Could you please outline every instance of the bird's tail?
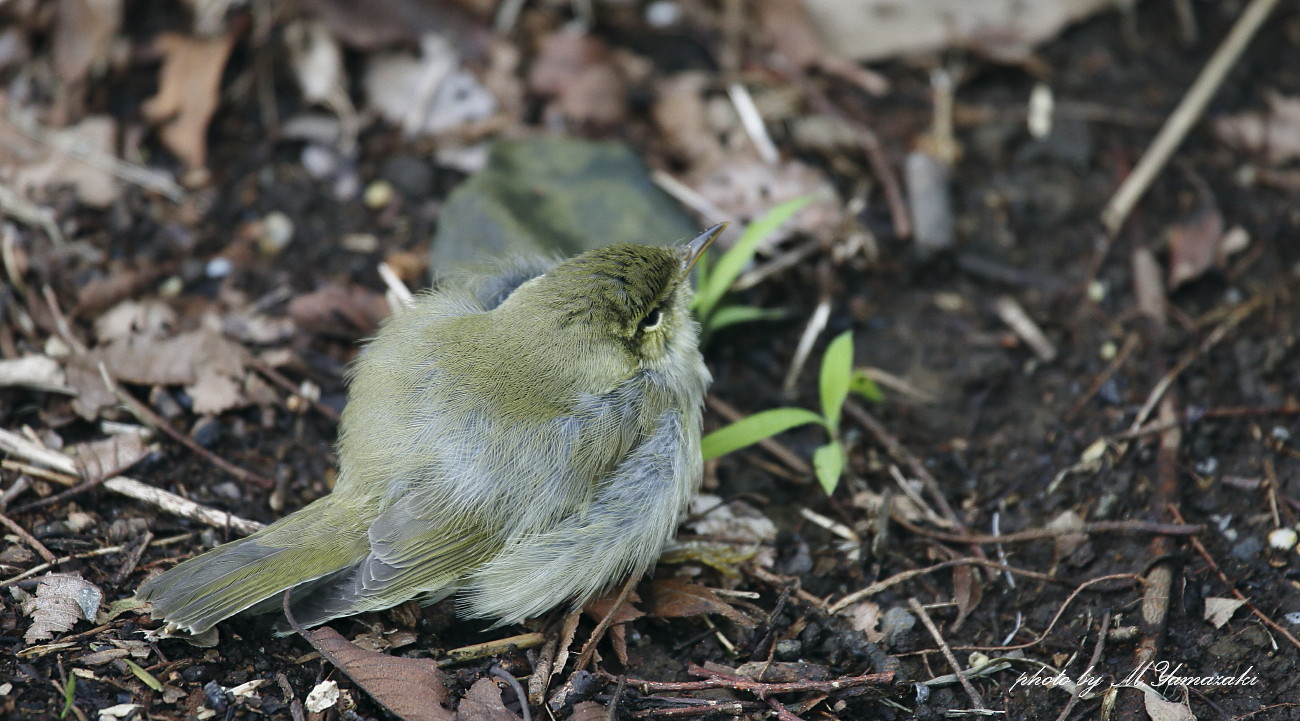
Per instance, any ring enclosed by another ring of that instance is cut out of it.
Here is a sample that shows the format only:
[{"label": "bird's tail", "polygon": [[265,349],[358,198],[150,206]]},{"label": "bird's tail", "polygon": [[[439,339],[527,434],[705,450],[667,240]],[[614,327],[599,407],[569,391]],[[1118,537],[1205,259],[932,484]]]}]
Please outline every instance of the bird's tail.
[{"label": "bird's tail", "polygon": [[357,512],[340,504],[332,494],[248,537],[218,547],[154,577],[141,586],[136,596],[151,603],[153,617],[167,620],[192,633],[202,633],[224,619],[246,610],[261,611],[279,607],[273,599],[288,589],[295,589],[294,596],[299,596],[320,580],[353,566],[367,555],[369,548],[365,524],[358,524]]}]

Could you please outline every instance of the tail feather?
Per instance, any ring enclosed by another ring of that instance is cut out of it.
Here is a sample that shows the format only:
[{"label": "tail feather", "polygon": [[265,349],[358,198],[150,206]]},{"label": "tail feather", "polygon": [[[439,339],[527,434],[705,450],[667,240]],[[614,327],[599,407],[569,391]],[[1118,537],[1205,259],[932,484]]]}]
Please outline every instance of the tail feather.
[{"label": "tail feather", "polygon": [[153,617],[165,619],[193,633],[202,633],[224,619],[246,610],[271,610],[279,605],[269,601],[288,589],[302,587],[350,568],[366,556],[369,550],[364,527],[357,533],[345,534],[338,531],[343,526],[331,522],[329,505],[318,502],[249,537],[226,544],[176,566],[142,585],[137,596],[153,605]]}]

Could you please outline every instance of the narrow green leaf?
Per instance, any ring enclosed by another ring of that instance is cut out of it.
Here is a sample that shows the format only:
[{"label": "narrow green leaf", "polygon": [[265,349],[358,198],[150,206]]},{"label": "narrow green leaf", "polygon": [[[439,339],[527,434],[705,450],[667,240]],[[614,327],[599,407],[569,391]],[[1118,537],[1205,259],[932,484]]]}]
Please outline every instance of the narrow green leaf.
[{"label": "narrow green leaf", "polygon": [[828,426],[834,434],[838,429],[843,404],[849,392],[853,375],[853,344],[851,331],[845,331],[831,341],[823,357],[821,372],[819,380],[822,410]]},{"label": "narrow green leaf", "polygon": [[725,305],[716,311],[708,321],[709,331],[716,331],[732,325],[759,321],[780,319],[786,315],[782,309],[769,309],[752,306],[736,305]]},{"label": "narrow green leaf", "polygon": [[842,444],[837,441],[832,441],[818,448],[814,453],[813,464],[819,483],[828,495],[833,494],[843,473],[845,454]]},{"label": "narrow green leaf", "polygon": [[162,692],[165,686],[154,676],[136,663],[128,659],[122,659],[136,677],[149,687],[155,691]]},{"label": "narrow green leaf", "polygon": [[872,403],[881,403],[885,400],[883,394],[876,382],[864,372],[860,370],[855,370],[850,385],[850,391],[859,394]]},{"label": "narrow green leaf", "polygon": [[823,424],[821,417],[808,410],[796,408],[778,408],[757,413],[719,429],[705,436],[702,441],[703,456],[706,460],[719,457],[796,427],[811,424]]},{"label": "narrow green leaf", "polygon": [[76,676],[69,674],[66,682],[64,686],[64,705],[59,717],[60,719],[64,719],[70,712],[73,706],[75,695]]},{"label": "narrow green leaf", "polygon": [[734,245],[713,266],[707,276],[700,275],[700,284],[692,305],[701,321],[707,323],[709,318],[716,309],[722,297],[726,293],[755,254],[760,244],[812,200],[813,195],[806,195],[783,203],[771,209],[761,218],[749,224]]}]

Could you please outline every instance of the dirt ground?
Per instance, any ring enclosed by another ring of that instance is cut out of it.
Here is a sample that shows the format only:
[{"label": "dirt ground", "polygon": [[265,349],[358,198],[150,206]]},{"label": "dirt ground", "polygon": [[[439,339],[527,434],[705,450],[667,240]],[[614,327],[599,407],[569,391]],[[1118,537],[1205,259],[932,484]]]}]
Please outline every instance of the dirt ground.
[{"label": "dirt ground", "polygon": [[[0,718],[150,718],[391,718],[388,712],[298,636],[274,637],[266,617],[225,621],[210,648],[145,634],[161,625],[139,609],[118,606],[146,577],[242,532],[177,516],[103,486],[67,492],[79,479],[123,475],[242,519],[268,523],[329,492],[346,365],[386,311],[381,260],[414,288],[429,282],[428,256],[446,198],[468,175],[445,151],[450,143],[543,133],[627,141],[648,166],[695,181],[721,168],[760,186],[756,201],[705,194],[740,222],[811,188],[833,193],[757,262],[775,270],[737,295],[746,304],[786,309],[786,319],[723,329],[706,346],[714,397],[744,415],[787,404],[816,408],[818,362],[829,338],[851,328],[857,367],[871,369],[885,400],[852,400],[843,425],[849,468],[834,495],[823,493],[806,465],[825,434],[806,428],[708,463],[704,486],[738,516],[771,520],[772,536],[735,539],[757,525],[687,525],[681,544],[640,587],[637,616],[599,644],[590,676],[574,663],[601,614],[584,615],[566,637],[575,647],[542,692],[552,718],[947,719],[989,708],[1005,719],[1300,719],[1300,292],[1300,149],[1300,120],[1300,15],[1285,2],[1250,41],[1191,132],[1117,233],[1107,234],[1100,214],[1248,3],[1152,1],[1085,19],[1012,60],[973,48],[870,63],[888,89],[872,95],[868,79],[793,62],[741,2],[595,3],[588,44],[565,50],[556,90],[534,74],[548,42],[586,3],[528,3],[504,41],[490,44],[492,15],[440,4],[438,21],[457,30],[466,64],[499,99],[501,112],[430,133],[406,133],[359,100],[368,62],[385,52],[416,47],[423,3],[382,2],[371,25],[344,32],[349,2],[228,7],[210,43],[231,42],[211,88],[212,119],[179,141],[152,116],[170,57],[165,33],[186,34],[196,21],[183,2],[129,3],[98,66],[57,84],[60,10],[0,6],[29,45],[25,60],[0,63],[8,111],[35,109],[44,127],[72,127],[90,115],[116,121],[115,155],[182,183],[114,180],[108,201],[96,205],[68,169],[3,153],[5,186],[50,212],[64,239],[6,202],[0,356],[54,358],[60,391],[0,386],[0,429],[54,449],[130,437],[144,452],[112,451],[64,471],[6,449],[0,510],[8,521],[0,569]],[[442,668],[459,718],[516,719],[520,702],[508,686],[479,708],[459,700],[495,667],[529,682],[565,644],[565,613],[498,630],[457,620],[448,605],[409,606],[330,624],[347,639],[394,656],[442,659],[448,650],[539,631],[541,642]],[[733,118],[728,141],[696,153],[661,115],[667,80],[698,71],[704,115],[724,106],[731,81],[762,90],[759,104],[785,167],[749,172],[752,150]],[[293,72],[291,24],[318,15],[343,42],[344,98],[308,102]],[[97,615],[28,641],[38,583],[48,570],[79,577],[103,593]],[[911,204],[937,192],[951,201],[952,242],[930,252],[900,232],[889,183]],[[117,375],[118,398],[85,358],[113,361],[105,338],[159,324],[148,373]],[[782,389],[819,302],[830,306],[804,371]],[[717,592],[687,610],[661,599],[679,576]],[[938,190],[902,180],[916,158],[952,166]],[[310,107],[359,121],[354,151],[336,121],[325,134],[303,119]],[[1052,92],[1051,130],[1038,136],[1027,127],[1036,86]],[[345,698],[319,712],[302,709],[309,690],[335,679]],[[1261,141],[1223,123],[1244,118],[1276,123]],[[836,119],[845,133],[807,141],[811,117]],[[649,5],[685,11],[679,25],[649,27]],[[172,352],[199,360],[189,374],[164,367]],[[710,403],[706,431],[731,420]],[[1176,17],[1180,6],[1194,13],[1195,38]],[[569,93],[579,74],[604,90]],[[194,449],[157,428],[159,421],[193,440]],[[154,427],[142,447],[131,427]]]}]

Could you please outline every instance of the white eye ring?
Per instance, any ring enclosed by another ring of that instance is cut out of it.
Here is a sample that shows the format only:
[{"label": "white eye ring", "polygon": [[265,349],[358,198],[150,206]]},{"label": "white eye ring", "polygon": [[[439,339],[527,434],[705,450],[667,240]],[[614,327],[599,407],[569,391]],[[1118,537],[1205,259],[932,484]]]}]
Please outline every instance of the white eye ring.
[{"label": "white eye ring", "polygon": [[663,317],[662,311],[660,307],[655,307],[640,321],[640,330],[645,331],[655,330],[661,325]]}]

